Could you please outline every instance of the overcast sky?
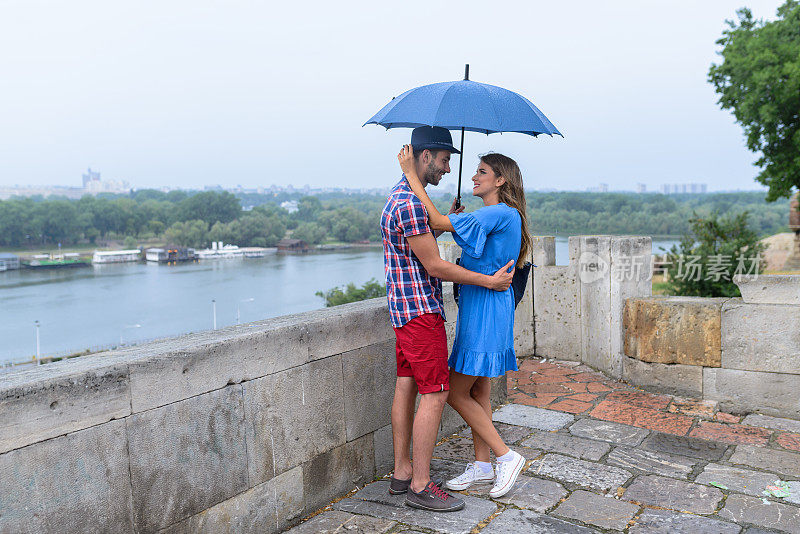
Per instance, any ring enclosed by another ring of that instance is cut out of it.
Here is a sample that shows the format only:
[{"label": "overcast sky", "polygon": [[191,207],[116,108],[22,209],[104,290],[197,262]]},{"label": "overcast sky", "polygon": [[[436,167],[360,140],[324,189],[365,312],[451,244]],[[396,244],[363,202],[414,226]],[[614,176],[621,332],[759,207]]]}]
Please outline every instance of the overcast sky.
[{"label": "overcast sky", "polygon": [[[746,150],[741,129],[716,103],[717,97],[706,80],[726,18],[735,18],[735,9],[748,4],[757,17],[774,18],[778,0],[612,1],[306,2],[190,1],[76,1],[0,0],[0,185],[27,184],[78,185],[87,166],[139,188],[157,186],[197,187],[213,184],[252,187],[279,184],[358,187],[389,186],[399,177],[395,154],[411,131],[361,125],[395,95],[418,85],[463,78],[464,63],[470,63],[471,79],[518,91],[537,105],[566,137],[466,134],[465,177],[472,176],[478,154],[492,149],[516,158],[522,168],[526,188],[583,189],[604,181],[613,189],[632,189],[640,181],[653,190],[663,183],[705,182],[712,189],[756,189],[754,155]],[[443,183],[455,182],[458,162],[454,157],[454,171]]]}]

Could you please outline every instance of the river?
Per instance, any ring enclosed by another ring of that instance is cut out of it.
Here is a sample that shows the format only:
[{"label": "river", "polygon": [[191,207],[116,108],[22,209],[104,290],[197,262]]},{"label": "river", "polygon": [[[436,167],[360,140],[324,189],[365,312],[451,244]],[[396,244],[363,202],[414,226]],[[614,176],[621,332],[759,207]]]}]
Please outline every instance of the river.
[{"label": "river", "polygon": [[[303,255],[272,255],[259,259],[217,260],[173,266],[140,263],[97,265],[88,268],[41,271],[27,270],[0,272],[0,363],[30,359],[36,354],[36,331],[35,320],[39,322],[39,343],[41,356],[63,355],[87,350],[98,350],[156,338],[212,329],[214,318],[212,300],[216,301],[217,328],[236,324],[238,315],[241,323],[321,308],[325,302],[314,293],[352,282],[360,285],[372,278],[383,280],[383,257],[381,248],[365,248]],[[567,239],[559,237],[556,242],[556,264],[568,264]],[[654,241],[653,251],[671,245],[674,241]]]}]

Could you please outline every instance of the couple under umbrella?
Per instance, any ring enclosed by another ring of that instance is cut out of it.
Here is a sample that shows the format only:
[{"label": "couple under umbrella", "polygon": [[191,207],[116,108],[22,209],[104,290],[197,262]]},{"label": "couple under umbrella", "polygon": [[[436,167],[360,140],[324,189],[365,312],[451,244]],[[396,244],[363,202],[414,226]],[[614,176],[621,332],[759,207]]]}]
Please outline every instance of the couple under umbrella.
[{"label": "couple under umbrella", "polygon": [[[472,428],[475,457],[462,474],[444,483],[447,489],[459,491],[476,484],[493,484],[489,496],[498,499],[512,488],[526,461],[523,456],[507,447],[491,422],[491,379],[518,368],[513,346],[514,309],[527,283],[531,245],[521,171],[513,159],[493,152],[482,156],[473,180],[473,195],[482,199],[484,207],[466,214],[460,206],[462,155],[459,159],[458,193],[449,214],[440,214],[424,190],[427,185],[437,185],[449,168],[451,153],[462,154],[465,131],[561,135],[551,122],[526,98],[502,88],[470,81],[468,65],[463,80],[433,84],[412,89],[393,99],[365,124],[413,128],[410,145],[405,145],[397,156],[404,176],[391,192],[381,216],[388,304],[396,339],[397,378],[391,414],[395,465],[388,492],[406,495],[406,505],[432,511],[454,511],[462,509],[465,501],[444,491],[441,482],[430,480],[430,462],[445,401],[451,405]],[[455,340],[448,358],[441,280],[453,281],[459,288],[459,307]],[[440,259],[434,235],[448,230],[462,250],[459,266]],[[449,130],[461,130],[461,150],[455,149]],[[414,410],[417,394],[422,396],[415,415]],[[493,468],[490,451],[497,457]],[[413,464],[409,450],[413,441]]]}]

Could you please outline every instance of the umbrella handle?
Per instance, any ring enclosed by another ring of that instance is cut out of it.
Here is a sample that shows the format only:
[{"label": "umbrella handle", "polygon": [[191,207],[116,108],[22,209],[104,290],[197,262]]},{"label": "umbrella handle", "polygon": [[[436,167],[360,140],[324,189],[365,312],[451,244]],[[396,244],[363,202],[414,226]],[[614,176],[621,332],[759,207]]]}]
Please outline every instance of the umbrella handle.
[{"label": "umbrella handle", "polygon": [[[465,129],[463,126],[461,129],[461,142],[459,160],[459,174],[458,179],[457,194],[455,202],[455,208],[458,209],[461,205],[461,184],[463,161],[464,139]],[[467,66],[467,73],[468,71],[468,64]]]}]

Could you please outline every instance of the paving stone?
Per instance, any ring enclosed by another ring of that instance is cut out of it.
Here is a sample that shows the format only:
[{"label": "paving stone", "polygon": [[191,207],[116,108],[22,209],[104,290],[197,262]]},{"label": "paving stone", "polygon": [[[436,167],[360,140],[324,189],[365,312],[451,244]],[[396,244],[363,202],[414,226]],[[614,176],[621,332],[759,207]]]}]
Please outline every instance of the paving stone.
[{"label": "paving stone", "polygon": [[629,472],[619,468],[572,458],[556,454],[547,454],[543,459],[533,462],[526,472],[533,476],[546,476],[588,488],[596,489],[606,492],[623,484],[633,475]]},{"label": "paving stone", "polygon": [[574,416],[550,410],[526,406],[512,404],[505,406],[493,414],[493,420],[504,423],[543,430],[557,430],[574,421]]},{"label": "paving stone", "polygon": [[433,457],[436,458],[466,463],[474,460],[474,449],[472,439],[462,438],[451,438],[440,445],[436,446],[433,452]]},{"label": "paving stone", "polygon": [[654,475],[643,475],[635,479],[624,494],[624,499],[675,510],[700,514],[713,514],[723,496],[722,492],[716,488],[677,480]]},{"label": "paving stone", "polygon": [[504,496],[495,500],[508,504],[512,504],[519,507],[534,510],[538,512],[543,512],[550,508],[560,501],[568,493],[561,484],[556,482],[523,475],[520,475],[512,490]]},{"label": "paving stone", "polygon": [[758,414],[748,414],[741,422],[742,424],[751,426],[762,427],[792,432],[800,432],[800,421],[792,419],[781,418]]},{"label": "paving stone", "polygon": [[466,495],[462,496],[466,502],[464,509],[456,512],[442,513],[434,513],[405,506],[405,495],[392,496],[388,492],[389,480],[382,480],[368,485],[350,498],[346,498],[333,504],[334,509],[357,514],[392,520],[423,528],[431,529],[448,534],[467,534],[482,521],[497,510],[497,505],[491,501]]},{"label": "paving stone", "polygon": [[634,468],[649,473],[676,478],[686,479],[699,460],[668,454],[627,447],[616,447],[609,455],[606,461],[610,464],[625,468]]},{"label": "paving stone", "polygon": [[675,397],[672,401],[668,409],[669,412],[678,413],[691,416],[695,416],[707,418],[712,418],[717,405],[717,401],[709,400],[683,398]]},{"label": "paving stone", "polygon": [[[528,437],[531,433],[531,429],[524,427],[502,423],[495,422],[494,425],[500,436],[507,445],[510,446],[524,438]],[[472,439],[472,429],[468,427],[459,432],[459,436]]]},{"label": "paving stone", "polygon": [[672,400],[670,396],[652,394],[639,391],[622,390],[609,393],[604,400],[619,402],[636,406],[661,410],[665,410]]},{"label": "paving stone", "polygon": [[466,462],[455,462],[447,460],[432,459],[430,469],[431,478],[446,481],[456,477],[464,472],[466,466]]},{"label": "paving stone", "polygon": [[728,443],[719,443],[712,441],[696,438],[660,433],[653,433],[640,444],[642,449],[670,454],[674,454],[712,461],[716,461],[721,459],[725,453],[728,447]]},{"label": "paving stone", "polygon": [[584,401],[567,398],[548,406],[549,408],[565,412],[577,414],[585,413],[588,410],[593,407],[593,403]]},{"label": "paving stone", "polygon": [[792,503],[800,505],[800,482],[796,481],[788,481],[789,487],[789,491],[790,495],[785,500]]},{"label": "paving stone", "polygon": [[357,515],[337,510],[330,510],[316,516],[308,521],[288,530],[286,534],[340,534],[344,532],[351,534],[378,534],[388,532],[397,522],[363,515]]},{"label": "paving stone", "polygon": [[738,534],[741,530],[740,526],[715,519],[690,514],[686,514],[665,510],[658,510],[646,509],[637,519],[635,525],[629,529],[629,534]]},{"label": "paving stone", "polygon": [[778,435],[776,441],[781,447],[792,450],[796,451],[800,451],[800,434],[794,433],[785,432]]},{"label": "paving stone", "polygon": [[576,436],[581,437],[624,445],[635,446],[639,445],[645,438],[649,434],[649,430],[634,427],[613,422],[596,420],[590,418],[586,418],[578,421],[569,428],[570,433]]},{"label": "paving stone", "polygon": [[746,445],[739,445],[730,459],[730,463],[750,466],[793,477],[800,477],[800,454],[793,452],[770,449]]},{"label": "paving stone", "polygon": [[769,530],[756,527],[752,527],[747,529],[744,533],[745,534],[775,534],[779,532],[774,530]]},{"label": "paving stone", "polygon": [[664,412],[657,409],[643,407],[615,401],[603,400],[588,414],[594,418],[621,423],[657,431],[681,435],[685,435],[691,427],[693,420],[686,416]]},{"label": "paving stone", "polygon": [[737,424],[726,424],[702,421],[690,432],[690,436],[712,440],[738,444],[766,445],[772,432],[772,431],[757,427],[748,426]]},{"label": "paving stone", "polygon": [[760,498],[735,494],[729,496],[726,501],[725,506],[718,514],[722,519],[728,519],[740,523],[748,523],[763,527],[774,529],[794,534],[800,533],[800,508],[789,505],[773,502],[765,505]]},{"label": "paving stone", "polygon": [[696,479],[697,483],[709,484],[713,482],[724,485],[730,490],[755,496],[760,497],[766,486],[771,485],[775,482],[776,478],[774,474],[731,467],[712,463],[707,465]]},{"label": "paving stone", "polygon": [[609,444],[583,438],[576,437],[569,434],[539,431],[535,431],[531,436],[523,441],[522,445],[528,447],[532,447],[576,457],[580,459],[598,461],[611,447]]},{"label": "paving stone", "polygon": [[572,493],[569,498],[558,506],[553,512],[554,514],[573,519],[603,528],[621,530],[625,529],[630,520],[638,510],[639,506],[612,498],[585,491],[579,490]]},{"label": "paving stone", "polygon": [[521,533],[530,534],[587,534],[598,533],[599,531],[577,525],[545,515],[528,510],[519,510],[510,508],[498,515],[487,527],[482,530],[480,534],[517,534]]},{"label": "paving stone", "polygon": [[736,415],[724,412],[717,412],[714,417],[715,420],[720,422],[727,423],[740,423],[741,417]]}]

